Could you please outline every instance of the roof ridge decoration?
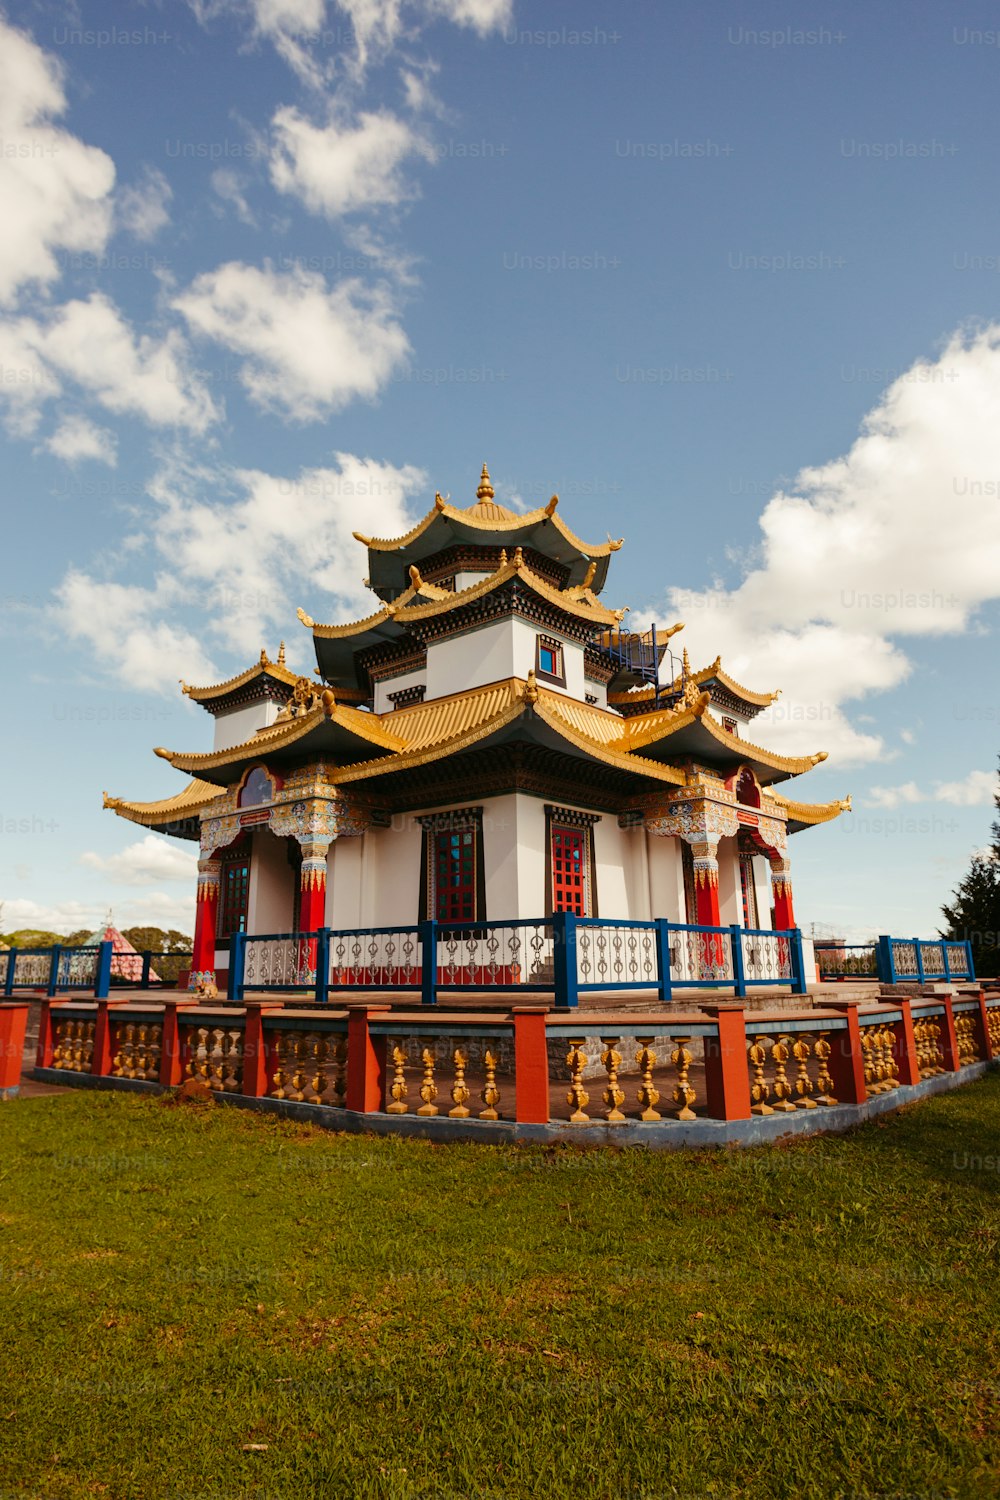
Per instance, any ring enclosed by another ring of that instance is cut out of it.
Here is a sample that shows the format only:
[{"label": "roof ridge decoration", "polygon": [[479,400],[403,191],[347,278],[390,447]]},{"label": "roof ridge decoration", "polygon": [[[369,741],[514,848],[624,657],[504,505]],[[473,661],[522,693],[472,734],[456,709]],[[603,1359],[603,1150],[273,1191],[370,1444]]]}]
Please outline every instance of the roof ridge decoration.
[{"label": "roof ridge decoration", "polygon": [[287,667],[284,657],[284,643],[282,642],[279,650],[278,661],[271,662],[267,655],[266,648],[262,649],[259,661],[252,666],[217,684],[202,686],[191,685],[179,678],[183,695],[190,697],[194,701],[208,701],[234,691],[259,676],[268,675],[292,687],[298,675]]}]

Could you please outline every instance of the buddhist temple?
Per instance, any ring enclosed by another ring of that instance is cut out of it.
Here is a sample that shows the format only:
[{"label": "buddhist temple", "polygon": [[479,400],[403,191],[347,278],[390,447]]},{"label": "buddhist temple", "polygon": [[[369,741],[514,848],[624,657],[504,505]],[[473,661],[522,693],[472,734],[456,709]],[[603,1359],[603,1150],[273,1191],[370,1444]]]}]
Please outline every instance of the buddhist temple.
[{"label": "buddhist temple", "polygon": [[777,695],[748,689],[728,675],[719,661],[693,666],[673,639],[683,626],[629,633],[624,610],[604,603],[609,566],[622,541],[585,542],[563,521],[556,499],[523,514],[498,504],[485,464],[473,504],[461,508],[438,496],[428,514],[404,537],[356,537],[367,550],[373,613],[351,624],[321,624],[300,608],[299,621],[311,634],[317,664],[310,678],[288,668],[283,648],[222,683],[182,688],[214,718],[214,742],[209,750],[156,749],[188,782],[166,801],[140,802],[105,795],[105,805],[131,822],[200,844],[193,982],[223,980],[230,935],[375,928],[435,918],[441,923],[509,921],[552,914],[783,929],[795,926],[788,836],[836,817],[850,803],[802,803],[778,789],[826,758],[823,752],[791,757],[760,747],[749,736],[751,722]]}]

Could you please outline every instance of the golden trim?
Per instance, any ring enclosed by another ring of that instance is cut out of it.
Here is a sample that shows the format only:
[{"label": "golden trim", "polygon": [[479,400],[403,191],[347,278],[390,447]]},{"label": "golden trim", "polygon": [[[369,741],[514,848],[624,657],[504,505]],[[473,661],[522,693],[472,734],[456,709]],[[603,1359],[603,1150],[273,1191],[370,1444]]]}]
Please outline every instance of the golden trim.
[{"label": "golden trim", "polygon": [[787,820],[798,822],[813,826],[831,821],[843,812],[852,810],[852,800],[850,796],[825,804],[807,804],[784,798],[770,790],[769,795],[780,807]]},{"label": "golden trim", "polygon": [[157,746],[153,752],[180,770],[213,769],[242,759],[249,755],[265,759],[268,753],[276,749],[284,749],[309,733],[327,719],[337,723],[361,739],[390,752],[404,750],[406,742],[382,727],[381,717],[354,709],[346,705],[322,701],[306,715],[261,729],[252,739],[219,751],[200,753],[176,752]]},{"label": "golden trim", "polygon": [[[768,706],[780,696],[780,689],[770,693],[753,692],[739,683],[721,668],[721,657],[717,657],[713,663],[690,676],[690,680],[699,686],[713,679],[735,696],[743,698],[747,703],[763,708]],[[650,686],[635,692],[622,692],[609,695],[609,703],[622,704],[642,702],[654,696],[655,689]],[[660,692],[680,692],[682,687],[682,678],[678,677],[669,686],[661,687]]]},{"label": "golden trim", "polygon": [[169,798],[151,802],[130,801],[103,793],[103,807],[134,823],[149,827],[153,827],[187,817],[194,817],[211,803],[226,795],[226,790],[194,778],[182,791]]},{"label": "golden trim", "polygon": [[[289,670],[281,659],[275,663],[266,659],[266,653],[262,650],[260,662],[229,679],[218,684],[200,687],[193,686],[181,681],[182,693],[197,702],[209,701],[238,689],[258,677],[267,675],[289,686],[294,685],[298,674]],[[279,657],[283,657],[283,645]]]},{"label": "golden trim", "polygon": [[379,552],[393,552],[401,550],[420,539],[433,522],[440,517],[486,532],[522,530],[545,523],[552,525],[569,545],[588,558],[604,558],[621,548],[624,538],[614,541],[609,537],[605,544],[588,544],[581,540],[559,517],[552,502],[521,515],[511,515],[509,519],[489,519],[477,512],[480,508],[478,504],[466,509],[455,507],[437,496],[434,508],[409,532],[398,538],[376,538],[354,531],[354,538],[371,550]]}]

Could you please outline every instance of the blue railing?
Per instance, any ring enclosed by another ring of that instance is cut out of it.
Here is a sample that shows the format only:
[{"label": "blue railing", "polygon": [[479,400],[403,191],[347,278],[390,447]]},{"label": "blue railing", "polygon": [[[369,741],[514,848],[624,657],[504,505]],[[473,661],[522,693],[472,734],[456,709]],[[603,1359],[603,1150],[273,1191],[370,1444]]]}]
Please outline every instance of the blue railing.
[{"label": "blue railing", "polygon": [[800,932],[677,924],[664,919],[639,921],[577,917],[569,912],[548,917],[497,922],[421,922],[410,926],[249,935],[235,933],[230,940],[228,997],[237,1003],[252,992],[298,992],[326,1004],[331,991],[348,990],[420,992],[422,1004],[434,1005],[440,991],[554,993],[557,1007],[575,1008],[581,993],[639,990],[655,991],[662,1003],[669,1003],[676,988],[730,989],[743,998],[753,986],[789,986],[794,994],[806,993]]},{"label": "blue railing", "polygon": [[821,979],[871,978],[887,984],[963,980],[973,980],[975,975],[971,943],[966,941],[893,937],[884,935],[865,944],[848,944],[836,942],[816,942],[815,948]]},{"label": "blue railing", "polygon": [[109,993],[112,952],[112,942],[105,941],[95,945],[75,947],[56,945],[34,949],[11,948],[0,953],[0,980],[3,994],[6,998],[22,990],[43,991],[49,998],[64,992],[89,991],[97,998],[106,998]]}]

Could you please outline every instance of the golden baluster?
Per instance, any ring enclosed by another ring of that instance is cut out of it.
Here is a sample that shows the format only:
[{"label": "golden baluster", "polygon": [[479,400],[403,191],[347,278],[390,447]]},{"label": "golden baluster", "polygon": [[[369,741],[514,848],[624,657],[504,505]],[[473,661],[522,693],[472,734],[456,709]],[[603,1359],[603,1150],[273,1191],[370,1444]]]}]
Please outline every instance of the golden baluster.
[{"label": "golden baluster", "polygon": [[286,1096],[285,1084],[289,1081],[285,1067],[287,1059],[287,1043],[285,1035],[280,1031],[275,1031],[273,1035],[272,1050],[273,1059],[276,1064],[272,1077],[272,1083],[271,1096],[283,1100]]},{"label": "golden baluster", "polygon": [[150,1051],[148,1081],[155,1081],[159,1080],[160,1065],[162,1053],[162,1025],[154,1024],[150,1030],[150,1040],[149,1047]]},{"label": "golden baluster", "polygon": [[655,1108],[661,1096],[655,1086],[653,1074],[658,1054],[652,1048],[653,1036],[636,1037],[639,1048],[635,1059],[640,1072],[640,1085],[637,1095],[638,1102],[642,1107],[639,1119],[649,1122],[659,1120],[663,1117]]},{"label": "golden baluster", "polygon": [[773,1109],[777,1112],[794,1112],[795,1106],[791,1101],[793,1089],[785,1071],[785,1064],[789,1061],[790,1053],[786,1037],[778,1037],[773,1044],[771,1054],[774,1062],[775,1072],[773,1091],[776,1102]]},{"label": "golden baluster", "polygon": [[970,1062],[978,1062],[980,1059],[979,1044],[977,1034],[977,1029],[974,1021],[971,1016],[967,1016],[966,1020],[968,1028],[969,1050],[969,1058]]},{"label": "golden baluster", "polygon": [[333,1088],[335,1106],[344,1108],[346,1092],[347,1036],[340,1035],[336,1039],[333,1053],[335,1068],[335,1074]]},{"label": "golden baluster", "polygon": [[890,1025],[884,1025],[882,1029],[882,1054],[885,1073],[885,1088],[890,1091],[899,1087],[899,1070],[895,1055],[896,1033]]},{"label": "golden baluster", "polygon": [[447,1112],[451,1118],[467,1118],[470,1114],[467,1104],[471,1096],[471,1091],[468,1087],[465,1080],[465,1072],[467,1065],[467,1057],[465,1053],[460,1047],[456,1047],[453,1055],[454,1079],[450,1093],[454,1107]]},{"label": "golden baluster", "polygon": [[748,1049],[748,1059],[753,1070],[750,1089],[752,1102],[751,1114],[770,1115],[775,1110],[766,1102],[770,1093],[764,1070],[769,1051],[768,1038],[758,1035]]},{"label": "golden baluster", "polygon": [[484,1064],[486,1079],[481,1093],[481,1097],[486,1107],[479,1112],[479,1118],[489,1120],[496,1120],[500,1118],[496,1108],[501,1098],[496,1082],[496,1060],[492,1052],[488,1048],[484,1055]]},{"label": "golden baluster", "polygon": [[570,1040],[566,1061],[570,1074],[570,1086],[566,1096],[568,1104],[571,1108],[570,1123],[590,1123],[589,1119],[583,1107],[589,1102],[589,1095],[583,1084],[583,1073],[588,1061],[586,1054],[582,1050],[585,1038]]},{"label": "golden baluster", "polygon": [[124,1028],[120,1025],[115,1025],[111,1029],[113,1051],[112,1062],[112,1076],[124,1076],[126,1061],[124,1054]]},{"label": "golden baluster", "polygon": [[90,1021],[84,1026],[83,1042],[81,1052],[81,1066],[80,1071],[89,1073],[91,1069],[95,1040],[96,1026],[95,1021]]},{"label": "golden baluster", "polygon": [[889,1075],[885,1050],[885,1030],[880,1024],[873,1024],[870,1028],[873,1046],[873,1060],[878,1083],[879,1093],[889,1091],[890,1086],[888,1080]]},{"label": "golden baluster", "polygon": [[914,1032],[916,1047],[918,1072],[921,1078],[926,1077],[928,1073],[927,1030],[925,1021],[921,1019],[914,1023]]},{"label": "golden baluster", "polygon": [[310,1084],[311,1098],[310,1102],[317,1104],[323,1103],[323,1096],[328,1085],[328,1080],[326,1072],[326,1062],[328,1054],[328,1046],[325,1036],[317,1034],[311,1034],[311,1044],[312,1057],[315,1070]]},{"label": "golden baluster", "polygon": [[397,1045],[392,1049],[393,1078],[390,1088],[392,1102],[387,1105],[387,1113],[404,1114],[408,1112],[408,1107],[406,1103],[407,1087],[404,1071],[406,1060],[406,1052]]},{"label": "golden baluster", "polygon": [[671,1062],[678,1074],[677,1082],[672,1091],[672,1099],[677,1106],[676,1115],[679,1120],[688,1120],[697,1118],[691,1106],[695,1100],[695,1091],[689,1081],[689,1071],[693,1056],[685,1044],[691,1039],[687,1037],[677,1037],[673,1039],[675,1044],[671,1054]]},{"label": "golden baluster", "polygon": [[291,1098],[299,1103],[305,1099],[305,1089],[308,1079],[308,1071],[307,1067],[309,1047],[307,1039],[298,1034],[293,1041],[292,1054],[294,1061],[294,1069],[291,1079],[292,1091]]},{"label": "golden baluster", "polygon": [[438,1091],[434,1078],[434,1071],[435,1059],[433,1052],[430,1048],[426,1047],[422,1050],[421,1058],[423,1069],[423,1075],[419,1090],[420,1097],[423,1102],[416,1112],[419,1116],[436,1116],[439,1112],[438,1107],[434,1102],[438,1096]]},{"label": "golden baluster", "polygon": [[69,1035],[70,1041],[70,1059],[69,1066],[71,1071],[81,1071],[83,1025],[82,1021],[71,1021]]},{"label": "golden baluster", "polygon": [[940,1074],[945,1072],[944,1063],[944,1055],[940,1040],[942,1029],[941,1025],[933,1020],[929,1026],[931,1038],[933,1073]]},{"label": "golden baluster", "polygon": [[53,1049],[52,1066],[57,1069],[66,1069],[66,1022],[61,1021],[56,1023],[55,1034],[55,1044]]},{"label": "golden baluster", "polygon": [[625,1094],[618,1082],[618,1071],[623,1061],[622,1054],[616,1050],[620,1037],[601,1037],[604,1048],[601,1054],[601,1060],[607,1074],[607,1084],[602,1095],[606,1110],[605,1118],[608,1124],[625,1123],[626,1118],[621,1108],[625,1101]]},{"label": "golden baluster", "polygon": [[828,1039],[829,1033],[820,1031],[813,1048],[817,1063],[817,1085],[819,1092],[816,1097],[817,1104],[828,1106],[836,1105],[838,1101],[833,1095],[834,1082],[829,1069],[829,1060],[832,1054],[832,1048]]},{"label": "golden baluster", "polygon": [[136,1063],[136,1074],[141,1079],[146,1079],[148,1072],[149,1059],[148,1044],[148,1029],[145,1023],[140,1023],[137,1032],[138,1041]]},{"label": "golden baluster", "polygon": [[807,1034],[799,1033],[791,1049],[797,1067],[797,1072],[794,1087],[797,1098],[794,1105],[799,1108],[816,1108],[816,1102],[811,1096],[814,1091],[814,1085],[808,1071],[808,1060],[813,1050]]},{"label": "golden baluster", "polygon": [[126,1023],[125,1030],[125,1045],[126,1063],[125,1076],[131,1079],[136,1076],[136,1029],[134,1023]]},{"label": "golden baluster", "polygon": [[879,1092],[877,1076],[875,1071],[872,1038],[868,1027],[861,1027],[860,1032],[860,1039],[862,1051],[863,1069],[866,1092],[869,1096]]}]

